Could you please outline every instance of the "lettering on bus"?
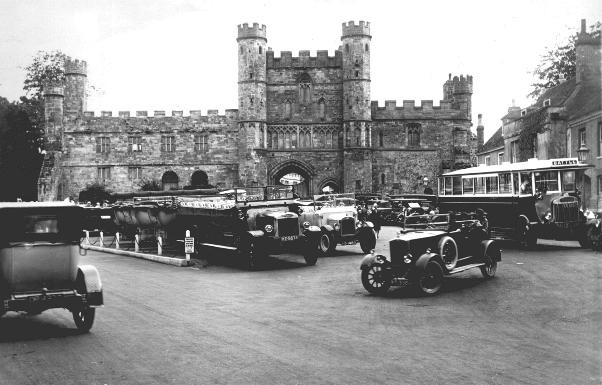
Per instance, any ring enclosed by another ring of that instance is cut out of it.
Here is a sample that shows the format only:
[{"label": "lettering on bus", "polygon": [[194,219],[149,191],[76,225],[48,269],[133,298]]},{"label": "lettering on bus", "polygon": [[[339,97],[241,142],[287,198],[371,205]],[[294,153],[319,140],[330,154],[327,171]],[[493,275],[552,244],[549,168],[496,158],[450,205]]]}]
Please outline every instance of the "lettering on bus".
[{"label": "lettering on bus", "polygon": [[575,159],[568,159],[564,160],[558,160],[552,161],[552,166],[569,165],[578,165],[578,161]]}]

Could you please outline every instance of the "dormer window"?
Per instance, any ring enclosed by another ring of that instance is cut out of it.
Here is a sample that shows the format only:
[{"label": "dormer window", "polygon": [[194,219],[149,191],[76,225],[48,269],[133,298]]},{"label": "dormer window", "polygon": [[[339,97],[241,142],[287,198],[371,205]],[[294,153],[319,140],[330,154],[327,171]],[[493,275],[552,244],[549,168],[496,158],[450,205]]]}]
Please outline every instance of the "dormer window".
[{"label": "dormer window", "polygon": [[547,107],[551,105],[551,99],[546,99],[545,101],[544,99],[543,106],[546,107]]}]

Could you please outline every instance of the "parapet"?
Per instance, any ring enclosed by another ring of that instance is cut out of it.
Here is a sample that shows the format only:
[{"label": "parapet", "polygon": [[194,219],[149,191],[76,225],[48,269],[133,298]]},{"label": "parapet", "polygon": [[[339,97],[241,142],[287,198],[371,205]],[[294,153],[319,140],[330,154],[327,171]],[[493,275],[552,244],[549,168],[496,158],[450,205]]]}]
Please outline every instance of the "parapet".
[{"label": "parapet", "polygon": [[342,54],[340,50],[335,51],[335,56],[328,56],[328,50],[317,50],[317,56],[310,56],[310,51],[304,50],[299,51],[299,56],[293,57],[291,51],[280,51],[280,57],[274,57],[274,52],[270,50],[266,51],[267,68],[307,67],[311,67],[315,68],[320,67],[338,67],[342,66]]},{"label": "parapet", "polygon": [[[153,116],[149,116],[148,111],[141,110],[135,112],[135,117],[128,111],[118,111],[117,117],[113,117],[113,111],[104,110],[97,116],[100,118],[128,119],[145,118],[167,119],[180,118],[186,118],[182,110],[171,110],[171,116],[167,115],[165,110],[153,110]],[[238,109],[229,109],[225,110],[225,115],[219,115],[219,110],[215,109],[211,109],[207,111],[207,115],[202,115],[202,110],[189,110],[189,118],[193,120],[214,121],[222,119],[227,120],[234,120],[238,119]],[[84,117],[93,118],[96,116],[94,111],[84,111]],[[54,93],[50,93],[49,95],[54,95]]]},{"label": "parapet", "polygon": [[373,119],[391,119],[414,118],[430,117],[435,118],[455,118],[461,111],[452,108],[451,102],[445,100],[441,100],[438,107],[433,105],[433,100],[421,100],[421,105],[417,107],[414,100],[403,100],[402,106],[397,107],[397,101],[393,100],[385,100],[385,107],[380,107],[377,101],[371,101],[371,108]]},{"label": "parapet", "polygon": [[80,75],[87,76],[87,65],[86,61],[82,60],[75,59],[75,60],[70,57],[65,57],[64,67],[65,75]]},{"label": "parapet", "polygon": [[43,87],[43,96],[45,97],[47,96],[64,97],[64,87],[60,85],[55,84],[51,84]]},{"label": "parapet", "polygon": [[342,38],[353,36],[363,36],[370,37],[370,22],[359,21],[359,25],[355,25],[355,21],[350,21],[347,23],[342,23]]},{"label": "parapet", "polygon": [[266,35],[266,27],[263,23],[261,26],[257,23],[252,23],[254,24],[250,27],[247,22],[241,25],[238,25],[238,36],[237,41],[242,39],[257,38],[261,38],[267,40]]}]

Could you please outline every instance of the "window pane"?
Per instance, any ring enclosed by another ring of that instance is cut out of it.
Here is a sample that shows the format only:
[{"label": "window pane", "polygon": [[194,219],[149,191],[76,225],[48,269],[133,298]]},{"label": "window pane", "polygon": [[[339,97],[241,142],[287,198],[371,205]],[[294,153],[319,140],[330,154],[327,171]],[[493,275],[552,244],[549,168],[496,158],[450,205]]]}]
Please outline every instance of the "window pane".
[{"label": "window pane", "polygon": [[511,174],[509,173],[504,173],[499,175],[499,192],[502,194],[510,194],[512,191],[511,178]]},{"label": "window pane", "polygon": [[439,178],[438,190],[438,194],[440,195],[444,195],[444,178]]},{"label": "window pane", "polygon": [[446,177],[445,180],[445,195],[451,195],[452,193],[452,178],[450,177]]},{"label": "window pane", "polygon": [[558,191],[558,171],[544,171],[540,172],[535,172],[535,183],[536,191]]},{"label": "window pane", "polygon": [[475,178],[475,194],[484,194],[485,192],[485,187],[484,178],[482,177],[479,177]]},{"label": "window pane", "polygon": [[484,177],[485,181],[486,191],[487,194],[497,194],[498,192],[498,180],[497,176],[493,176],[491,177]]},{"label": "window pane", "polygon": [[531,173],[520,173],[520,184],[521,182],[520,189],[520,194],[532,194]]},{"label": "window pane", "polygon": [[474,188],[473,184],[474,182],[474,178],[464,178],[463,181],[463,194],[473,194],[474,192]]},{"label": "window pane", "polygon": [[564,192],[571,192],[575,191],[575,172],[573,171],[563,171],[562,174],[562,182],[563,186],[562,187]]},{"label": "window pane", "polygon": [[452,182],[453,180],[453,194],[456,195],[461,195],[462,193],[462,187],[461,183],[462,183],[461,177],[453,177]]}]

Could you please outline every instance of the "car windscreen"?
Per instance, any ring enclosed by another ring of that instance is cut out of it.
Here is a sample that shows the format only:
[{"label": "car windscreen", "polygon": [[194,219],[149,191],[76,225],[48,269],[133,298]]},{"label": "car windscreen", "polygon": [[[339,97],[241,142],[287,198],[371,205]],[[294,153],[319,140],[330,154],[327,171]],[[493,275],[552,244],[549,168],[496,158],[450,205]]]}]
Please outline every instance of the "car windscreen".
[{"label": "car windscreen", "polygon": [[0,232],[0,243],[5,244],[11,242],[50,241],[51,242],[69,242],[78,241],[82,235],[82,221],[84,220],[83,209],[75,207],[73,208],[54,210],[45,208],[41,210],[21,209],[14,209],[12,208],[0,210],[0,220],[3,224],[3,231]]}]

